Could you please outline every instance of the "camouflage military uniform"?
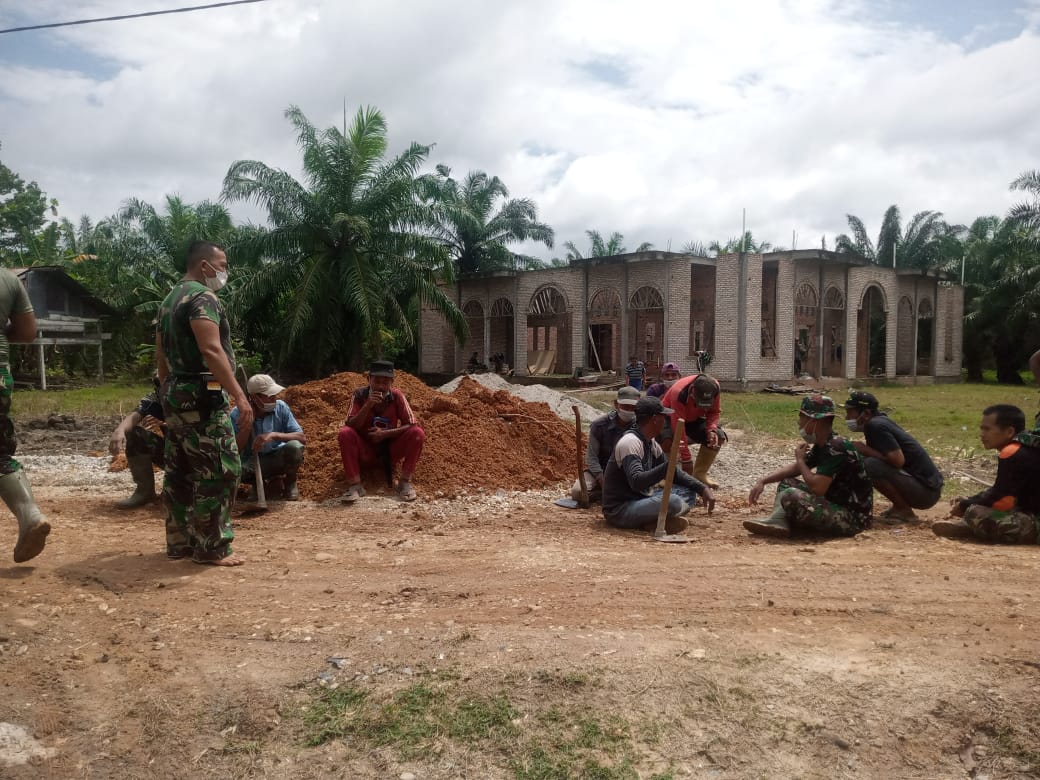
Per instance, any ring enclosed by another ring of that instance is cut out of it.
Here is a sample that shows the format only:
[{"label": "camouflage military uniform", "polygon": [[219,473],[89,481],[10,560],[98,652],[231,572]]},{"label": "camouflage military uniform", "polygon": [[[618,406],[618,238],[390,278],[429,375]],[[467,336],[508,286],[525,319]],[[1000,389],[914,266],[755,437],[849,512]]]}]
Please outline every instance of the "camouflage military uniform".
[{"label": "camouflage military uniform", "polygon": [[985,541],[1006,544],[1033,544],[1040,543],[1040,516],[1017,509],[1005,511],[997,510],[987,506],[976,504],[968,507],[963,516],[964,523],[970,527],[973,535],[977,538]]},{"label": "camouflage military uniform", "polygon": [[160,391],[167,426],[163,501],[166,512],[167,555],[178,558],[190,554],[198,561],[219,560],[231,554],[234,535],[230,523],[230,512],[240,476],[240,459],[230,418],[228,396],[214,380],[205,378],[207,370],[191,326],[193,319],[208,319],[218,324],[221,344],[233,369],[234,355],[230,342],[230,328],[223,307],[213,292],[199,282],[183,280],[173,288],[160,307],[158,329],[170,372]]},{"label": "camouflage military uniform", "polygon": [[141,416],[142,420],[128,432],[126,438],[125,453],[128,458],[139,455],[148,456],[156,466],[164,467],[165,438],[162,427],[165,416],[159,397],[159,391],[156,389],[144,396],[135,411]]},{"label": "camouflage military uniform", "polygon": [[0,475],[12,474],[22,468],[14,456],[17,446],[17,441],[12,420],[9,416],[12,402],[13,378],[8,366],[4,365],[0,367]]},{"label": "camouflage military uniform", "polygon": [[[9,368],[9,344],[5,332],[0,328],[0,476],[11,474],[21,469],[21,465],[13,458],[17,445],[13,422],[10,417],[13,387],[13,378]],[[11,314],[26,314],[34,311],[23,284],[12,274],[5,272],[4,277],[0,282],[0,297],[6,309],[2,314],[3,323],[8,322]]]},{"label": "camouflage military uniform", "polygon": [[865,470],[862,458],[849,440],[834,435],[825,445],[814,445],[806,457],[806,465],[820,475],[833,477],[825,496],[816,496],[803,481],[795,478],[784,479],[777,487],[777,497],[791,526],[834,536],[853,536],[871,525],[873,486]]}]

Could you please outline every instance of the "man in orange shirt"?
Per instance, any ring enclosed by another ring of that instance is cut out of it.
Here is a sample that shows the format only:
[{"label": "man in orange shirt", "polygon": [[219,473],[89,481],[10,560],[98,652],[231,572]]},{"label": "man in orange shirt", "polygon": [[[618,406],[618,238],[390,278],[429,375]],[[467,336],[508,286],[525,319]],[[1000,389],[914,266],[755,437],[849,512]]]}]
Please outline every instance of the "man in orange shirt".
[{"label": "man in orange shirt", "polygon": [[[721,447],[729,438],[720,426],[721,408],[720,400],[721,390],[719,382],[708,374],[694,374],[679,380],[668,389],[662,400],[663,405],[673,410],[669,426],[662,435],[662,446],[667,451],[671,445],[672,435],[678,418],[683,418],[685,422],[680,454],[683,470],[693,475],[696,479],[712,488],[717,488],[718,484],[708,479],[707,474],[715,460]],[[686,442],[692,442],[700,445],[695,462]]]}]

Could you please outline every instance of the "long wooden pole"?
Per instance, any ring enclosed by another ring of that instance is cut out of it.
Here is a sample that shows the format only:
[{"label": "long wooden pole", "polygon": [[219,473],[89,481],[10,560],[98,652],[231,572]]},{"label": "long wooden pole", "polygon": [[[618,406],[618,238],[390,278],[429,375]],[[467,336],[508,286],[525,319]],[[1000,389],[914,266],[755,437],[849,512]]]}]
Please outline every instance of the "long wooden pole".
[{"label": "long wooden pole", "polygon": [[678,418],[673,437],[668,459],[668,463],[656,528],[654,535],[658,537],[665,535],[665,529],[668,512],[668,506],[676,467],[678,460],[681,442],[683,435],[685,422],[684,418]]},{"label": "long wooden pole", "polygon": [[580,412],[576,404],[572,408],[575,416],[576,430],[576,458],[577,474],[580,490],[579,507],[586,508],[590,506],[588,487],[585,482],[584,475],[585,468],[582,453],[581,423]]}]

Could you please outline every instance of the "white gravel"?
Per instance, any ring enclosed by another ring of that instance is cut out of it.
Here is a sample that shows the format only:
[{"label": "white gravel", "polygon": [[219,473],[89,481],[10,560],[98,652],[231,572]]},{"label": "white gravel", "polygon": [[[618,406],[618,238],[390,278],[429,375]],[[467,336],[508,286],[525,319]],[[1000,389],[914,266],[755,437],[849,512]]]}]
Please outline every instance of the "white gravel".
[{"label": "white gravel", "polygon": [[103,492],[133,489],[133,482],[129,471],[108,472],[110,460],[109,456],[97,457],[82,455],[17,455],[17,460],[23,465],[32,485],[36,487],[54,486],[91,488]]},{"label": "white gravel", "polygon": [[571,423],[574,419],[573,406],[577,406],[585,428],[594,419],[602,415],[602,411],[579,399],[540,384],[530,385],[513,384],[497,374],[486,373],[482,374],[460,375],[437,389],[441,392],[451,394],[458,388],[464,375],[494,391],[504,390],[525,401],[546,403],[557,416]]}]

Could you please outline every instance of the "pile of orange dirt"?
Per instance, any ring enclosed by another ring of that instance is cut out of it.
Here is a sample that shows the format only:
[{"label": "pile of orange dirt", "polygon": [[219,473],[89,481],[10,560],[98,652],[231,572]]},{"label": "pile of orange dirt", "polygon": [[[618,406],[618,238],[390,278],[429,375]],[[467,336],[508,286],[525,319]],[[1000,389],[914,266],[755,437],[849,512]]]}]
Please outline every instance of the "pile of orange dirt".
[{"label": "pile of orange dirt", "polygon": [[[545,403],[526,402],[504,390],[494,392],[466,377],[453,394],[439,393],[408,373],[397,371],[394,386],[404,392],[426,434],[424,449],[414,478],[419,495],[432,498],[438,493],[449,496],[478,489],[526,490],[546,487],[576,478],[576,447],[574,427],[557,417]],[[284,397],[307,435],[306,459],[298,477],[301,492],[307,499],[322,500],[334,497],[346,488],[337,436],[347,414],[354,390],[367,385],[367,380],[359,374],[347,372],[288,388]],[[386,485],[380,464],[363,471],[363,478],[368,489]]]}]

